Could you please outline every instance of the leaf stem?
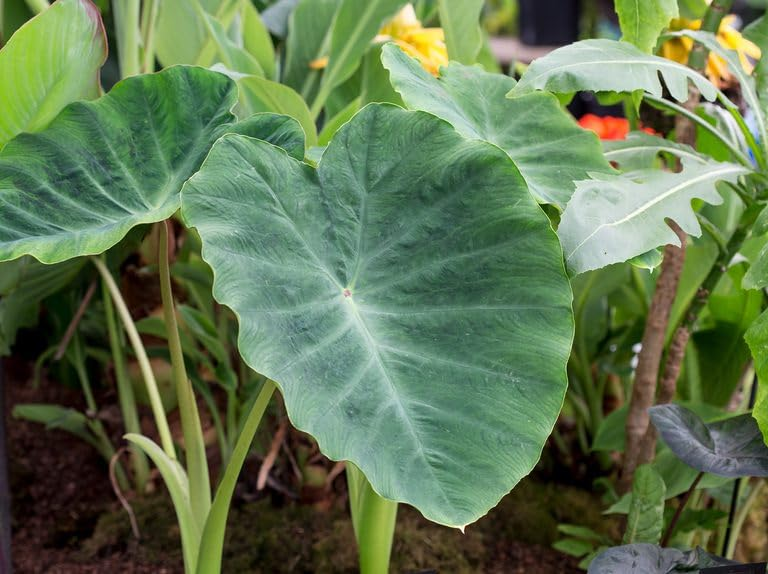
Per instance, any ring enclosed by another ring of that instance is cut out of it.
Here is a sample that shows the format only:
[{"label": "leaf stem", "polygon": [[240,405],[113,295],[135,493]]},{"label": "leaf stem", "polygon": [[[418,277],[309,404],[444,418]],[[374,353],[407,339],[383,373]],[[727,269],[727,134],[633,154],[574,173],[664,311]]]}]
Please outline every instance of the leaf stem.
[{"label": "leaf stem", "polygon": [[[115,379],[120,407],[126,432],[137,434],[141,433],[138,411],[132,385],[128,377],[123,351],[115,316],[114,306],[107,283],[102,279],[102,298],[115,375]],[[147,457],[141,449],[132,443],[129,448],[131,454],[136,490],[140,493],[144,493],[149,476],[149,465]]]},{"label": "leaf stem", "polygon": [[276,387],[272,381],[266,379],[249,413],[226,466],[203,531],[197,568],[197,574],[218,574],[221,570],[221,563],[227,518],[232,497],[239,476],[256,432]]},{"label": "leaf stem", "polygon": [[115,30],[117,38],[118,56],[121,78],[137,75],[141,73],[140,56],[140,0],[111,0],[114,14]]},{"label": "leaf stem", "polygon": [[195,396],[189,379],[187,375],[176,316],[170,276],[169,245],[169,232],[170,220],[158,223],[160,229],[158,262],[159,266],[162,305],[171,360],[173,378],[178,400],[185,449],[191,501],[193,515],[198,522],[198,526],[202,531],[211,505],[211,489],[203,435]]},{"label": "leaf stem", "polygon": [[704,472],[699,472],[684,496],[677,508],[673,516],[661,541],[660,546],[665,547],[668,545],[675,528],[690,497],[695,490],[704,475]]},{"label": "leaf stem", "polygon": [[354,465],[348,462],[346,468],[350,493],[350,505],[355,533],[358,545],[360,570],[361,574],[387,574],[389,570],[390,556],[396,521],[398,503],[384,498],[374,491],[365,475]]},{"label": "leaf stem", "polygon": [[[729,559],[733,558],[741,529],[748,514],[755,502],[763,491],[766,483],[763,479],[758,484],[754,486],[747,499],[737,513],[732,526],[726,533],[726,537],[727,543],[725,551],[725,557]],[[740,481],[745,479],[739,479]]]},{"label": "leaf stem", "polygon": [[675,112],[685,117],[695,124],[708,132],[720,141],[731,151],[739,162],[752,170],[753,165],[749,158],[740,150],[736,144],[723,136],[716,128],[694,113],[682,106],[664,99],[648,94],[644,94],[644,99],[657,105]]},{"label": "leaf stem", "polygon": [[156,27],[159,10],[159,0],[145,0],[141,15],[141,36],[143,49],[142,68],[142,73],[153,73],[155,70],[155,49]]},{"label": "leaf stem", "polygon": [[156,380],[148,357],[135,324],[132,319],[126,304],[114,279],[102,259],[91,256],[91,260],[98,270],[112,297],[118,314],[121,319],[124,328],[132,345],[144,379],[163,451],[171,460],[176,460],[176,453]]},{"label": "leaf stem", "polygon": [[28,7],[36,14],[38,14],[46,10],[50,5],[49,0],[25,0]]}]

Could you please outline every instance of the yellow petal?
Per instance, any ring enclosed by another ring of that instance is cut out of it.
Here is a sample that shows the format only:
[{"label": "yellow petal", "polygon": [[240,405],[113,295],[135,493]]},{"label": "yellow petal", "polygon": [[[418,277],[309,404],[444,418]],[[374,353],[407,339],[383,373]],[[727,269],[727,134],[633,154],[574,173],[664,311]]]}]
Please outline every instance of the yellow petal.
[{"label": "yellow petal", "polygon": [[320,70],[326,68],[328,64],[329,58],[326,56],[314,60],[309,63],[309,68],[315,70]]}]

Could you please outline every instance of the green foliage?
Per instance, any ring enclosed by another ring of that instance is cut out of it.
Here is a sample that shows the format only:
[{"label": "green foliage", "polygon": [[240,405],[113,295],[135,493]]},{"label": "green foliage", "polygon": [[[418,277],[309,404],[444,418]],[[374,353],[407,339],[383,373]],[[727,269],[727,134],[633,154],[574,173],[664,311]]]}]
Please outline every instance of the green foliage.
[{"label": "green foliage", "polygon": [[664,221],[668,218],[673,219],[686,233],[696,236],[701,235],[701,228],[690,202],[697,198],[716,205],[723,201],[714,185],[719,181],[736,181],[739,176],[749,172],[746,168],[734,164],[710,162],[704,163],[683,160],[683,171],[676,173],[654,170],[635,171],[618,176],[602,176],[589,180],[577,182],[577,188],[562,217],[558,233],[564,248],[568,269],[575,274],[598,268],[635,257],[662,245],[679,242],[676,235]]},{"label": "green foliage", "polygon": [[237,125],[230,111],[238,94],[234,84],[223,75],[197,68],[176,67],[157,74],[130,78],[120,83],[107,95],[94,102],[78,102],[70,105],[42,134],[18,136],[0,152],[0,212],[10,223],[0,231],[0,261],[29,254],[46,263],[55,263],[79,256],[101,253],[121,240],[130,229],[140,224],[161,221],[179,209],[181,186],[197,169],[214,141],[228,131],[273,137],[275,142],[297,144],[303,156],[302,137],[298,125],[287,117],[266,115]]},{"label": "green foliage", "polygon": [[438,0],[440,23],[444,31],[448,51],[448,55],[451,60],[467,65],[476,64],[483,42],[483,32],[479,22],[485,0]]},{"label": "green foliage", "polygon": [[[411,503],[432,520],[457,527],[476,520],[533,467],[561,404],[565,383],[563,376],[572,330],[569,288],[562,267],[560,249],[545,216],[529,196],[522,179],[505,154],[490,145],[466,140],[432,115],[370,104],[335,135],[316,171],[264,142],[233,136],[221,139],[183,193],[183,216],[203,237],[203,254],[216,273],[215,297],[235,311],[241,324],[239,349],[250,366],[278,383],[295,426],[312,434],[330,458],[355,462],[382,496]],[[533,268],[538,279],[534,285],[528,280]],[[277,289],[289,278],[291,289]],[[232,173],[249,174],[239,179],[226,176]]]},{"label": "green foliage", "polygon": [[503,97],[515,84],[514,79],[498,74],[490,74],[477,67],[469,67],[454,63],[443,69],[439,79],[433,77],[394,44],[384,46],[382,58],[394,86],[410,109],[428,111],[449,122],[464,136],[493,143],[508,153],[520,170],[531,191],[539,200],[563,208],[570,198],[573,191],[574,182],[589,177],[589,173],[610,173],[612,170],[601,154],[598,141],[594,134],[579,128],[550,94],[537,93],[510,100]]},{"label": "green foliage", "polygon": [[623,544],[644,543],[658,543],[661,538],[664,521],[664,509],[666,489],[665,483],[653,466],[646,464],[638,467],[635,473],[632,489],[631,499],[626,528],[623,540]]},{"label": "green foliage", "polygon": [[32,19],[19,30],[0,51],[0,126],[0,149],[19,133],[42,130],[67,104],[75,100],[96,98],[99,93],[99,71],[107,56],[106,36],[98,11],[88,0],[59,0],[48,10]]},{"label": "green foliage", "polygon": [[758,424],[763,436],[764,443],[768,445],[768,311],[764,311],[752,324],[745,334],[745,339],[750,348],[754,363],[755,369],[759,382],[756,399],[752,414]]},{"label": "green foliage", "polygon": [[664,79],[664,85],[674,99],[682,102],[688,99],[688,83],[692,82],[699,90],[704,98],[712,102],[717,96],[717,89],[704,77],[686,66],[664,58],[646,54],[631,44],[609,40],[585,40],[557,49],[548,55],[534,61],[523,75],[520,81],[509,93],[509,97],[519,97],[536,90],[545,90],[559,94],[572,94],[578,91],[613,92],[631,93],[641,90],[658,97],[664,95],[659,75]]},{"label": "green foliage", "polygon": [[616,0],[615,6],[622,32],[622,40],[634,44],[642,51],[648,53],[653,52],[660,34],[669,24],[672,19],[678,17],[678,9],[677,0]]}]

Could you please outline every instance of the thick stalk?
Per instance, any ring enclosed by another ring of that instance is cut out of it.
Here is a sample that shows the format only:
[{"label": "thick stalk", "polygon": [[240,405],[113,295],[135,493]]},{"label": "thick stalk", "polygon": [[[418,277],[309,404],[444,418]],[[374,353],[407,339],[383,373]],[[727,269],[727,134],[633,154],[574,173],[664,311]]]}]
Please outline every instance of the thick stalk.
[{"label": "thick stalk", "polygon": [[140,0],[113,0],[112,3],[118,50],[118,56],[121,78],[141,74],[140,57],[140,10],[141,4]]},{"label": "thick stalk", "polygon": [[253,439],[275,389],[274,382],[266,380],[256,400],[247,417],[225,469],[203,531],[196,574],[218,574],[221,570],[221,563],[226,525],[229,508],[238,478],[249,451]]},{"label": "thick stalk", "polygon": [[159,4],[160,0],[145,0],[141,16],[141,34],[143,50],[142,61],[142,73],[153,73],[155,70],[155,45],[156,27],[159,10]]},{"label": "thick stalk", "polygon": [[140,370],[144,379],[158,432],[163,450],[167,456],[173,460],[177,459],[175,449],[157,384],[150,362],[137,329],[125,302],[115,281],[102,259],[92,257],[91,260],[98,270],[110,293],[116,309],[124,328],[133,347]]},{"label": "thick stalk", "polygon": [[0,357],[0,572],[11,574],[11,523],[10,492],[7,465],[8,461],[6,448],[4,394],[4,369],[2,360]]},{"label": "thick stalk", "polygon": [[181,423],[185,446],[187,472],[189,479],[190,498],[194,516],[198,523],[198,527],[202,530],[211,506],[211,489],[204,440],[196,401],[190,380],[187,375],[176,316],[170,274],[168,221],[160,223],[159,256],[158,260],[160,276],[162,305],[167,334],[174,381],[181,419]]},{"label": "thick stalk", "polygon": [[643,460],[642,446],[644,438],[649,426],[648,408],[654,404],[658,375],[664,349],[665,337],[671,309],[675,298],[684,260],[685,233],[676,225],[672,225],[681,242],[682,248],[671,245],[666,246],[662,265],[649,311],[642,340],[625,428],[626,436],[626,446],[620,488],[627,492],[631,486],[635,469],[648,460]]},{"label": "thick stalk", "polygon": [[358,545],[360,570],[361,574],[388,574],[392,543],[394,535],[398,503],[384,498],[377,494],[361,471],[349,462],[346,467],[348,480],[350,487],[350,505],[355,532]]},{"label": "thick stalk", "polygon": [[[118,399],[125,429],[127,433],[141,434],[140,421],[133,388],[128,376],[123,351],[116,320],[113,301],[105,281],[102,281],[102,297],[113,362]],[[144,493],[149,476],[149,465],[147,457],[138,446],[131,444],[129,448],[134,476],[136,490],[140,493]]]},{"label": "thick stalk", "polygon": [[27,6],[36,14],[40,13],[47,9],[50,5],[49,0],[26,0]]}]

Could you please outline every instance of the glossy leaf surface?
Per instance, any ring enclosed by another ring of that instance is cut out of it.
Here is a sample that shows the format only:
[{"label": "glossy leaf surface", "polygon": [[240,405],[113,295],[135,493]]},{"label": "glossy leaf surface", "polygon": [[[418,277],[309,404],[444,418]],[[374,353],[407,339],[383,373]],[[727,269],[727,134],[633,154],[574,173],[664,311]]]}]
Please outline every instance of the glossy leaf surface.
[{"label": "glossy leaf surface", "polygon": [[509,97],[518,97],[536,90],[545,90],[555,93],[570,94],[580,91],[613,92],[633,92],[642,90],[660,98],[664,94],[659,74],[663,77],[665,86],[673,98],[681,102],[687,100],[689,80],[697,87],[705,99],[712,101],[717,97],[717,90],[706,78],[686,66],[667,59],[646,54],[630,43],[603,39],[581,41],[558,49],[545,56],[534,61],[523,75],[520,81],[510,93]]},{"label": "glossy leaf surface", "polygon": [[427,113],[406,111],[390,105],[368,105],[335,135],[316,169],[293,160],[274,146],[241,136],[226,136],[216,143],[200,172],[187,183],[183,192],[183,216],[203,239],[203,256],[215,272],[214,296],[237,313],[240,323],[239,348],[248,365],[280,385],[293,424],[316,437],[323,452],[331,458],[355,462],[381,496],[415,505],[428,519],[457,528],[478,519],[533,468],[560,409],[566,385],[565,371],[573,330],[571,295],[556,237],[508,156],[491,145],[463,138],[446,123]]},{"label": "glossy leaf surface", "polygon": [[707,424],[690,411],[678,405],[657,405],[649,409],[651,420],[665,442],[677,457],[696,470],[732,478],[755,476],[768,476],[768,448],[764,443],[756,422],[750,415],[746,414]]},{"label": "glossy leaf surface", "polygon": [[22,26],[0,52],[0,149],[12,138],[22,132],[37,131],[45,127],[70,102],[81,99],[93,99],[99,95],[99,71],[107,56],[106,36],[98,10],[89,0],[59,0],[48,9]]},{"label": "glossy leaf surface", "polygon": [[0,229],[0,260],[8,260],[28,254],[45,263],[54,263],[82,255],[101,253],[118,242],[135,225],[164,220],[180,207],[179,193],[184,182],[196,171],[215,140],[225,133],[232,131],[269,138],[303,156],[303,135],[296,121],[282,116],[258,116],[237,124],[230,110],[237,100],[237,87],[226,76],[199,68],[175,67],[161,73],[130,78],[120,83],[107,95],[94,102],[76,102],[67,107],[45,131],[35,135],[21,134],[0,152],[0,220],[7,222]]},{"label": "glossy leaf surface", "polygon": [[447,121],[466,137],[488,141],[498,146],[508,153],[520,170],[532,193],[541,201],[564,207],[573,193],[574,181],[587,178],[590,172],[608,173],[613,171],[602,156],[599,141],[594,134],[578,127],[570,115],[563,111],[556,99],[549,94],[537,93],[510,100],[503,97],[515,84],[514,79],[500,74],[490,74],[477,67],[470,67],[455,63],[443,68],[439,79],[434,78],[414,60],[393,43],[383,47],[382,61],[390,73],[390,80],[409,108],[430,112]]},{"label": "glossy leaf surface", "polygon": [[596,177],[591,180],[577,182],[577,188],[563,215],[558,231],[565,253],[568,268],[575,274],[630,259],[666,244],[680,244],[677,235],[666,223],[667,218],[674,220],[686,233],[698,237],[702,232],[690,202],[696,197],[716,206],[723,201],[715,186],[718,181],[734,181],[749,170],[735,164],[711,162],[704,164],[683,159],[683,168],[680,174],[658,170],[643,170],[617,176]]}]

